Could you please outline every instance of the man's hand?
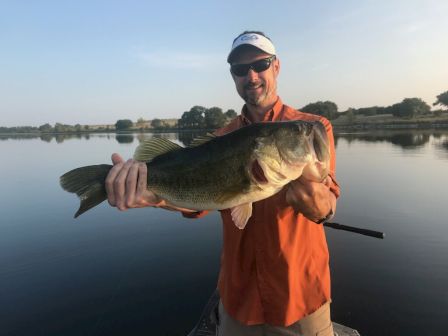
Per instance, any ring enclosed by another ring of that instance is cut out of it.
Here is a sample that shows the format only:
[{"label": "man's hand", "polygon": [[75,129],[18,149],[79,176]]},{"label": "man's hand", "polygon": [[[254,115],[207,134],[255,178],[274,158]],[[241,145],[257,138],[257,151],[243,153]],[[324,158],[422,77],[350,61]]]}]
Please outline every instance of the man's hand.
[{"label": "man's hand", "polygon": [[140,162],[130,159],[125,162],[121,156],[115,153],[112,156],[113,167],[107,176],[105,185],[109,204],[117,208],[122,211],[132,208],[138,208],[151,206],[158,207],[173,211],[196,212],[196,210],[193,210],[177,207],[168,203],[147,189],[147,167],[145,163]]},{"label": "man's hand", "polygon": [[156,195],[147,189],[147,167],[145,163],[140,162],[130,159],[125,162],[120,155],[114,153],[112,156],[113,167],[107,176],[105,185],[109,203],[110,205],[118,208],[119,210],[124,211],[130,208],[136,208],[159,205],[161,201]]},{"label": "man's hand", "polygon": [[308,180],[302,176],[297,180],[290,182],[286,194],[286,201],[297,211],[303,214],[304,216],[313,221],[317,221],[323,218],[329,214],[331,210],[335,213],[336,205],[336,197],[330,190],[331,179],[329,176],[322,182],[315,182]]}]

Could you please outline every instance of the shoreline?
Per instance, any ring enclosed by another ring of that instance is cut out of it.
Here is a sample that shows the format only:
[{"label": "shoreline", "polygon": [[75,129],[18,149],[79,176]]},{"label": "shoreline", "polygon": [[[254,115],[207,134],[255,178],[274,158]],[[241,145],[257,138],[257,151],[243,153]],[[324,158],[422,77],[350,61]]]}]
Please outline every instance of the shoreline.
[{"label": "shoreline", "polygon": [[[442,129],[448,129],[448,119],[439,120],[433,121],[429,120],[425,121],[407,120],[396,120],[385,122],[381,122],[377,121],[353,123],[339,122],[336,120],[331,121],[334,131],[357,130],[361,131],[366,130],[378,131],[385,130],[419,130]],[[114,134],[118,135],[122,134],[153,133],[170,133],[174,132],[178,133],[189,132],[204,132],[213,131],[213,129],[201,128],[191,128],[187,129],[173,128],[160,129],[148,128],[146,129],[137,128],[126,130],[98,129],[94,129],[60,132],[43,132],[39,131],[31,132],[0,132],[0,136],[4,137],[7,136],[30,135],[39,136],[78,135],[93,134]]]},{"label": "shoreline", "polygon": [[411,123],[374,123],[352,124],[332,124],[334,130],[387,130],[411,130],[420,129],[424,130],[433,129],[448,129],[448,122],[440,123],[418,123],[415,122]]}]

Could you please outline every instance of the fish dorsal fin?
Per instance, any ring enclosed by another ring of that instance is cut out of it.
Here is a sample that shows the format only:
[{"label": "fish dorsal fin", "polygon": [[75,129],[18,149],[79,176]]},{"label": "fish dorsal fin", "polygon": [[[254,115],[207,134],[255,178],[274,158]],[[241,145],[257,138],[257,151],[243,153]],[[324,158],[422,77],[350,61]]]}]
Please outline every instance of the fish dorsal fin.
[{"label": "fish dorsal fin", "polygon": [[138,147],[137,147],[133,158],[138,161],[145,162],[149,162],[159,155],[169,152],[178,150],[182,148],[181,146],[167,139],[161,138],[152,138],[147,140],[142,141]]},{"label": "fish dorsal fin", "polygon": [[189,145],[189,147],[195,147],[203,144],[217,137],[217,136],[211,133],[207,133],[207,134],[201,136],[195,137]]},{"label": "fish dorsal fin", "polygon": [[235,225],[240,229],[244,229],[248,221],[252,214],[252,203],[247,203],[231,208],[231,213],[232,219]]}]

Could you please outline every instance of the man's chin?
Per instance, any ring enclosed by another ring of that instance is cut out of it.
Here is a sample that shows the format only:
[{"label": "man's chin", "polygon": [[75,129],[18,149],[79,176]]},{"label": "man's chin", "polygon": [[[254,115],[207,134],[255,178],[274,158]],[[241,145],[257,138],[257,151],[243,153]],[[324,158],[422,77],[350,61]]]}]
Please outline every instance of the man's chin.
[{"label": "man's chin", "polygon": [[246,104],[254,106],[256,106],[260,103],[258,102],[260,101],[252,99],[248,98],[246,99],[245,100]]},{"label": "man's chin", "polygon": [[245,100],[246,103],[250,105],[257,106],[264,100],[265,96],[263,95],[251,96],[253,95],[246,95],[244,100]]}]

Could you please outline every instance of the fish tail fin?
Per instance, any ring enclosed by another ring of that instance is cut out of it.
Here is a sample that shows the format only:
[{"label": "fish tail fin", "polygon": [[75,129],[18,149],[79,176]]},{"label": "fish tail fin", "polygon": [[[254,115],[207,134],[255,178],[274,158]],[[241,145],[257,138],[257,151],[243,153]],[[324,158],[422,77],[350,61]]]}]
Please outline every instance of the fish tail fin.
[{"label": "fish tail fin", "polygon": [[94,165],[77,168],[66,173],[60,177],[60,184],[63,189],[71,193],[76,193],[81,202],[78,210],[73,217],[76,218],[83,213],[94,207],[107,199],[107,195],[105,187],[105,180],[112,166],[110,165],[105,164],[101,165]]}]

